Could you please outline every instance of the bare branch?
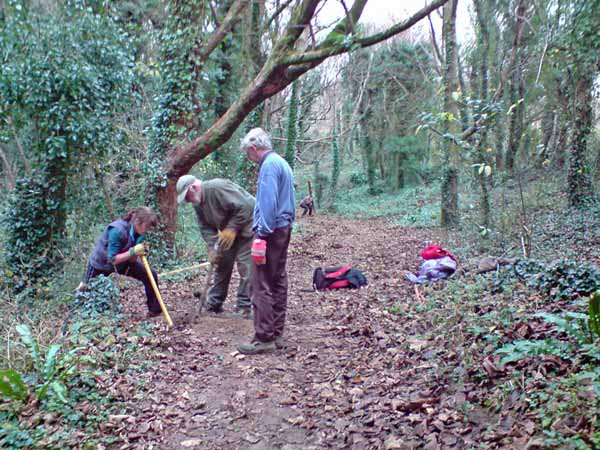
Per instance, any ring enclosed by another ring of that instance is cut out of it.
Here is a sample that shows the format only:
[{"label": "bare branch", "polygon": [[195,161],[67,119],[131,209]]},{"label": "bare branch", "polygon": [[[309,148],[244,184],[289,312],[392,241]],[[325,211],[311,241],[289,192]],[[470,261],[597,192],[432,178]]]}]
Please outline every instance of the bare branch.
[{"label": "bare branch", "polygon": [[15,184],[15,177],[5,152],[2,146],[0,146],[0,158],[4,164],[6,177],[7,177],[8,184],[11,189],[14,188]]},{"label": "bare branch", "polygon": [[32,169],[28,159],[26,156],[22,146],[15,126],[10,116],[5,118],[5,122],[10,126],[13,137],[22,161],[26,171],[27,175],[31,175]]},{"label": "bare branch", "polygon": [[[329,57],[347,52],[350,44],[346,45],[339,44],[334,40],[336,35],[348,31],[347,19],[343,19],[328,36],[322,44],[315,50],[302,53],[295,53],[284,59],[283,64],[292,65],[297,65],[311,63],[317,61],[319,62]],[[359,38],[354,40],[351,45],[365,48],[374,45],[383,41],[406,30],[436,9],[445,4],[449,0],[436,0],[431,4],[423,8],[409,18],[403,21],[398,23],[384,31],[364,38]],[[350,20],[357,21],[367,0],[360,0],[355,3],[349,15]],[[358,4],[360,8],[357,17],[355,11]]]},{"label": "bare branch", "polygon": [[264,27],[262,29],[263,31],[268,29],[271,25],[271,23],[295,0],[288,0],[284,2],[280,5],[280,6],[274,13],[266,22]]},{"label": "bare branch", "polygon": [[313,48],[316,48],[316,40],[312,24],[309,24],[309,28],[312,45]]},{"label": "bare branch", "polygon": [[438,45],[434,27],[431,19],[431,15],[427,16],[430,26],[430,30],[432,45],[433,46],[438,63],[439,64],[441,65],[442,59],[441,53]]},{"label": "bare branch", "polygon": [[247,3],[245,0],[236,0],[229,9],[225,17],[222,22],[212,35],[210,39],[202,49],[200,49],[200,55],[203,61],[207,59],[208,57],[223,40],[233,27],[240,19],[240,13]]},{"label": "bare branch", "polygon": [[352,34],[354,31],[354,23],[348,9],[346,4],[345,4],[344,0],[339,0],[342,5],[344,9],[346,17],[348,21],[348,27],[347,34]]},{"label": "bare branch", "polygon": [[548,49],[548,39],[546,36],[546,39],[543,51],[541,55],[535,82],[537,84],[539,80],[545,56]]},{"label": "bare branch", "polygon": [[212,2],[208,1],[209,5],[213,19],[213,20],[217,27],[218,26],[220,25],[218,15]]}]

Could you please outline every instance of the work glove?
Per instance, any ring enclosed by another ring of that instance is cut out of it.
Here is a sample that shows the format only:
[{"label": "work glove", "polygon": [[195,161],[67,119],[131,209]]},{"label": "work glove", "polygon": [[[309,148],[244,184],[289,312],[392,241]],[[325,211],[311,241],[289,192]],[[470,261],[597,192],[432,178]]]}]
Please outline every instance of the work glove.
[{"label": "work glove", "polygon": [[222,253],[217,250],[212,249],[208,249],[208,261],[213,265],[218,265],[221,261],[223,256]]},{"label": "work glove", "polygon": [[148,248],[146,244],[144,243],[140,243],[129,249],[129,256],[144,256],[148,254]]},{"label": "work glove", "polygon": [[265,240],[257,238],[253,242],[251,249],[251,255],[252,259],[256,265],[262,265],[266,263],[266,257],[267,243]]},{"label": "work glove", "polygon": [[236,237],[236,231],[230,228],[227,228],[218,232],[218,243],[219,247],[223,250],[229,250],[233,244]]}]

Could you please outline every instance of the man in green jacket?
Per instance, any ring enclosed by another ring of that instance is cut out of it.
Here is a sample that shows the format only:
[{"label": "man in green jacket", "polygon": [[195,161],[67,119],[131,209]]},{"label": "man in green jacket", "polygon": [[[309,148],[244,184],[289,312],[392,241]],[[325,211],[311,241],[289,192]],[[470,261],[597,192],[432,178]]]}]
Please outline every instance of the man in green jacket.
[{"label": "man in green jacket", "polygon": [[183,175],[177,182],[178,203],[187,202],[192,204],[195,210],[201,234],[207,245],[209,261],[215,266],[214,281],[207,298],[207,310],[214,313],[223,313],[223,304],[226,298],[234,264],[236,261],[240,279],[237,295],[237,311],[242,317],[251,318],[251,302],[249,296],[249,281],[251,262],[250,252],[253,239],[252,223],[255,198],[233,182],[223,179],[215,179],[202,181],[191,175]]}]

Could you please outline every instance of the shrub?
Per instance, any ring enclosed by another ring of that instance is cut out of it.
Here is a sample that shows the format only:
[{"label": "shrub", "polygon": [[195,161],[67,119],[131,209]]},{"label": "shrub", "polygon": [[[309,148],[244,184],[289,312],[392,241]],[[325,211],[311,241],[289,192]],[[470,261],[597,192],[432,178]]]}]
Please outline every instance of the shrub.
[{"label": "shrub", "polygon": [[350,173],[349,179],[350,183],[355,187],[364,185],[368,182],[366,174],[361,170],[356,170]]}]

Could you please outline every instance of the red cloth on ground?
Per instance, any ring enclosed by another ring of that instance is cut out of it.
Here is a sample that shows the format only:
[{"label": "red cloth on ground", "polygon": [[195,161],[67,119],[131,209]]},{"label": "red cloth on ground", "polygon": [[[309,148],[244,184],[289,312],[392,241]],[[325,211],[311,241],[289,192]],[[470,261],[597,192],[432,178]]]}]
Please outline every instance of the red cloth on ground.
[{"label": "red cloth on ground", "polygon": [[452,253],[440,246],[436,245],[428,245],[421,253],[421,257],[426,260],[433,259],[441,258],[447,256],[451,258],[457,263],[456,257]]}]

